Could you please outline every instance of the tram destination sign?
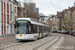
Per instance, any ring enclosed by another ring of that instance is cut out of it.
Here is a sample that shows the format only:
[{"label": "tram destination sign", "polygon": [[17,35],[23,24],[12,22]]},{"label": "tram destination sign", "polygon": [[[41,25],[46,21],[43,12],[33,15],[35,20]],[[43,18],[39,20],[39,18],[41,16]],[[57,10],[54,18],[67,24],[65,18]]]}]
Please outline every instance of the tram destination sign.
[{"label": "tram destination sign", "polygon": [[17,23],[27,23],[27,21],[17,21]]}]

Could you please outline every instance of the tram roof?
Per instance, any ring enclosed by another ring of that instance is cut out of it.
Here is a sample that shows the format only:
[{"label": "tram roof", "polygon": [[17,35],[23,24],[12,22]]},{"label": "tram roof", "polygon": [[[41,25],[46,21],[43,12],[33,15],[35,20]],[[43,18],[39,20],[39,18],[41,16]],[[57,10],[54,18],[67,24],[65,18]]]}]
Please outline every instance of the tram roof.
[{"label": "tram roof", "polygon": [[45,22],[40,21],[32,18],[19,18],[16,20],[27,20],[31,22],[31,24],[39,25],[48,26]]}]

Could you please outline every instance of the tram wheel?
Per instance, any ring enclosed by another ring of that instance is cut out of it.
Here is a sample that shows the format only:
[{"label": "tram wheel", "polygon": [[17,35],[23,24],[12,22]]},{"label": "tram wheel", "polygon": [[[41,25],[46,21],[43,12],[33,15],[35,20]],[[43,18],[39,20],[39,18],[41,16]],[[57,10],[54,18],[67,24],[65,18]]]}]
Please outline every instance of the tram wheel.
[{"label": "tram wheel", "polygon": [[35,37],[34,40],[35,42],[37,39],[37,37]]}]

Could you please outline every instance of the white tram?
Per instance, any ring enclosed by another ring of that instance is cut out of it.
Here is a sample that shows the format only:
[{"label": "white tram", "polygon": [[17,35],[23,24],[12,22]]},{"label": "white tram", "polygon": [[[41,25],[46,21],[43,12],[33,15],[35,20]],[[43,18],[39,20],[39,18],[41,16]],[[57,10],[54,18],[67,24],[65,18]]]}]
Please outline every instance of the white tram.
[{"label": "white tram", "polygon": [[15,26],[16,30],[16,40],[37,40],[39,38],[46,37],[44,36],[49,35],[48,30],[49,32],[49,28],[48,25],[43,22],[37,20],[32,18],[18,18],[15,25],[16,27]]}]

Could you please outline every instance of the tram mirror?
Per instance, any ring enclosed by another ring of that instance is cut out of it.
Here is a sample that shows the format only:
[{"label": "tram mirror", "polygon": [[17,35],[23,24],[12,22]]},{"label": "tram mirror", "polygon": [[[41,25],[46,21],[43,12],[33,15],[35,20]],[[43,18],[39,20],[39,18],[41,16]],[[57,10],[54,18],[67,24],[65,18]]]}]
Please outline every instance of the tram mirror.
[{"label": "tram mirror", "polygon": [[16,28],[16,24],[14,24],[14,28]]}]

